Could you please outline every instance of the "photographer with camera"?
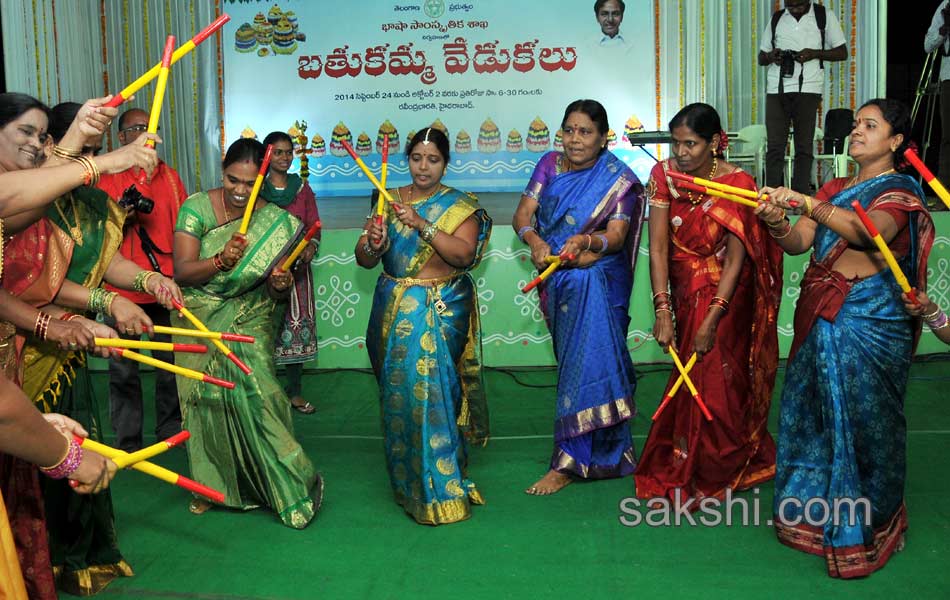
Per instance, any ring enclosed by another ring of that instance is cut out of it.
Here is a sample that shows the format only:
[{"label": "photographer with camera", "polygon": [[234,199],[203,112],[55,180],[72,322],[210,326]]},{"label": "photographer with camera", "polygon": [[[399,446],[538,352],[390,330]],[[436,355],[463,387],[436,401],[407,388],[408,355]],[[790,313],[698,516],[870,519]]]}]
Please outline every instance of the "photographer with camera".
[{"label": "photographer with camera", "polygon": [[763,32],[758,61],[759,65],[768,66],[766,109],[767,146],[766,159],[766,185],[776,187],[784,185],[784,160],[790,122],[794,127],[794,143],[795,155],[793,175],[790,188],[802,193],[810,193],[817,108],[822,98],[824,83],[824,62],[844,61],[848,56],[845,38],[834,12],[808,0],[785,0],[785,8],[774,13],[767,29]]},{"label": "photographer with camera", "polygon": [[948,0],[944,0],[937,9],[924,39],[924,50],[928,54],[939,48],[941,59],[939,75],[940,116],[941,120],[941,141],[939,151],[939,164],[938,179],[945,183],[950,181],[950,61],[946,58],[950,53],[950,42],[948,38],[950,34],[950,4]]},{"label": "photographer with camera", "polygon": [[[173,277],[172,247],[177,214],[187,195],[179,175],[169,166],[159,159],[157,168],[145,179],[137,168],[113,175],[102,175],[97,186],[126,209],[127,213],[120,254],[146,270],[157,271],[168,277]],[[142,392],[137,361],[110,361],[110,417],[117,439],[116,446],[130,453],[143,447],[143,413]],[[181,431],[181,416],[174,373],[155,370],[156,438],[162,440]],[[133,143],[147,128],[149,116],[144,110],[132,108],[118,118],[118,138],[123,146]],[[155,325],[170,325],[170,313],[149,294],[115,290],[141,307]],[[173,353],[151,351],[155,358],[171,363],[175,362]],[[169,336],[155,335],[155,341],[171,341]],[[119,332],[125,339],[138,339],[135,335]]]}]

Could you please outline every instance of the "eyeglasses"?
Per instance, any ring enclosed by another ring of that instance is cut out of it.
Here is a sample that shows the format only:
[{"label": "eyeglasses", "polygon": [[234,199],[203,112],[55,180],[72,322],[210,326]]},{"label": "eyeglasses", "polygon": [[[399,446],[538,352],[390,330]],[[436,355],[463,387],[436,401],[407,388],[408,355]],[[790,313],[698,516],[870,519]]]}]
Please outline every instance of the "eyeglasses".
[{"label": "eyeglasses", "polygon": [[293,156],[293,150],[291,149],[283,150],[285,149],[272,149],[272,155],[276,157],[287,156]]},{"label": "eyeglasses", "polygon": [[[127,133],[134,132],[138,133],[147,131],[147,124],[136,124],[138,125],[133,125],[121,130],[120,129],[120,133]],[[160,126],[156,129],[160,131]]]}]

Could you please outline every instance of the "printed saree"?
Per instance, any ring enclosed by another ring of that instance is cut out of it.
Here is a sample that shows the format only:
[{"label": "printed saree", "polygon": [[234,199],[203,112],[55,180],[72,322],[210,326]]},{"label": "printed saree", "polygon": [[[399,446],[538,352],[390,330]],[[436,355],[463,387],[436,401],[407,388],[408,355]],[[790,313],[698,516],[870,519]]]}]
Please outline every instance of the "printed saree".
[{"label": "printed saree", "polygon": [[[247,235],[249,243],[242,259],[232,271],[218,273],[202,286],[182,289],[186,307],[212,331],[232,331],[256,337],[254,344],[229,344],[232,351],[253,371],[247,376],[214,347],[206,354],[177,355],[177,364],[238,384],[231,390],[178,376],[177,380],[184,428],[191,432],[187,448],[193,478],[225,494],[224,506],[248,510],[263,505],[272,509],[286,526],[298,529],[306,527],[315,516],[322,498],[322,483],[300,444],[294,438],[290,404],[277,379],[272,351],[285,306],[267,295],[266,279],[302,232],[299,221],[288,212],[269,203],[255,210]],[[239,228],[240,219],[218,226],[208,194],[198,192],[187,199],[180,209],[176,229],[201,240],[200,257],[205,259],[217,253]],[[191,323],[173,312],[173,325],[191,328]]]},{"label": "printed saree", "polygon": [[[795,338],[787,369],[781,404],[774,506],[778,540],[796,549],[825,557],[829,576],[846,578],[866,576],[883,566],[902,542],[907,523],[904,499],[906,428],[903,405],[910,366],[921,322],[908,316],[902,307],[901,291],[889,269],[859,280],[848,280],[831,268],[848,243],[823,225],[816,230],[812,260],[804,277],[795,317]],[[935,236],[932,221],[922,202],[923,193],[914,180],[904,175],[880,176],[834,194],[829,201],[844,211],[857,199],[866,210],[900,211],[907,214],[911,250],[898,261],[913,286],[926,288],[927,260]],[[834,180],[822,191],[842,189],[842,180]],[[851,502],[870,503],[870,521],[859,503],[852,507]]]},{"label": "printed saree", "polygon": [[[313,274],[311,268],[302,268],[294,273],[294,287],[288,299],[281,329],[276,339],[274,359],[277,364],[304,363],[314,358],[317,352],[317,345],[313,282]],[[262,197],[282,208],[300,220],[305,230],[320,218],[314,193],[308,184],[295,174],[288,174],[286,187],[280,191],[266,178],[260,193]],[[320,242],[320,232],[314,239]]]},{"label": "printed saree", "polygon": [[377,282],[366,336],[368,352],[379,386],[387,467],[396,501],[419,523],[435,525],[457,522],[469,518],[471,504],[484,504],[483,498],[467,475],[467,452],[463,435],[478,444],[488,439],[488,415],[481,369],[481,336],[477,292],[469,272],[477,266],[491,231],[491,221],[474,196],[446,187],[433,196],[412,204],[417,213],[450,234],[472,215],[480,225],[474,264],[443,278],[422,280],[415,278],[435,251],[416,231],[401,224],[390,211],[387,221],[391,247],[382,257],[383,271]]},{"label": "printed saree", "polygon": [[[739,239],[747,252],[729,308],[719,321],[713,348],[691,369],[690,376],[713,418],[708,422],[684,384],[652,425],[635,476],[637,495],[642,498],[663,497],[674,499],[677,489],[683,498],[696,498],[691,507],[698,508],[702,497],[724,498],[726,489],[743,490],[773,478],[775,469],[775,443],[766,428],[778,361],[776,318],[782,289],[782,250],[770,237],[750,209],[726,200],[700,196],[695,204],[677,190],[667,173],[672,166],[669,160],[655,165],[647,189],[652,201],[669,204],[669,276],[672,302],[676,321],[676,343],[682,362],[687,362],[696,335],[705,318],[720,281],[729,233]],[[741,170],[714,179],[720,183],[755,191],[754,179]],[[669,390],[680,375],[674,368],[665,389]]]},{"label": "printed saree", "polygon": [[539,202],[536,217],[537,232],[556,254],[570,236],[604,230],[613,218],[630,222],[625,247],[619,252],[604,256],[587,268],[558,269],[539,286],[541,308],[552,336],[558,367],[558,381],[552,469],[582,478],[596,479],[625,476],[632,473],[637,463],[628,422],[635,413],[634,397],[636,377],[626,344],[629,301],[644,209],[643,187],[630,169],[610,152],[603,152],[593,167],[584,170],[561,172],[561,154],[552,152],[541,158],[524,193]]}]

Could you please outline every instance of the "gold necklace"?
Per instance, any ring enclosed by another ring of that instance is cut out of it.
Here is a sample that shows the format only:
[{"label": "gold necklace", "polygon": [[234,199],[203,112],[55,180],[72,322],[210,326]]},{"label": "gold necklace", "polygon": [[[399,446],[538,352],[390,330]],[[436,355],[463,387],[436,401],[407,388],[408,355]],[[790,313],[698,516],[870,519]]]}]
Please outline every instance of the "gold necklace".
[{"label": "gold necklace", "polygon": [[221,202],[223,210],[225,214],[225,223],[229,223],[231,221],[231,217],[229,211],[227,207],[227,202],[224,196],[224,192],[222,189],[221,196]]},{"label": "gold necklace", "polygon": [[[891,168],[864,180],[864,181],[868,181],[872,179],[892,173],[896,173],[896,169]],[[858,183],[858,176],[856,175],[846,183],[844,190],[850,188]]]},{"label": "gold necklace", "polygon": [[[436,193],[440,192],[444,186],[440,184],[427,196],[423,198],[413,201],[412,197],[414,192],[414,184],[411,184],[410,187],[408,200],[405,202],[408,204],[417,204],[422,203],[428,200],[433,197]],[[401,193],[400,196],[401,199]]]},{"label": "gold necklace", "polygon": [[68,195],[75,223],[75,225],[71,225],[60,205],[58,199],[54,204],[60,216],[67,227],[71,237],[79,246],[83,246],[84,241],[82,232],[79,226],[80,221],[77,209],[72,195]]},{"label": "gold necklace", "polygon": [[[704,196],[703,194],[699,194],[695,199],[692,191],[687,191],[687,197],[690,203],[694,206],[699,204],[703,200]],[[713,180],[717,172],[718,166],[718,160],[714,155],[713,159],[712,168],[708,177],[706,178],[709,180]]]}]

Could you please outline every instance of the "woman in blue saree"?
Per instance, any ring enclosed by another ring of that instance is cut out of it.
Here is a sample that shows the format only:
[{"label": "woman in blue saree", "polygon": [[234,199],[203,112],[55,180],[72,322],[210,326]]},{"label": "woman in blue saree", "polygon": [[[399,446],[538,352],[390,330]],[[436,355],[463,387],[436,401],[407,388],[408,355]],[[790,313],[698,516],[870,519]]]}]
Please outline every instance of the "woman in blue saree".
[{"label": "woman in blue saree", "polygon": [[620,477],[632,474],[637,463],[628,422],[634,415],[635,374],[626,343],[629,301],[644,209],[643,188],[635,174],[606,148],[608,125],[606,110],[595,100],[577,100],[567,107],[562,124],[564,153],[550,152],[540,159],[514,216],[513,226],[521,239],[531,247],[532,262],[540,270],[547,267],[547,258],[556,253],[562,256],[561,267],[539,286],[541,308],[552,336],[558,367],[558,382],[553,454],[549,472],[525,491],[533,495],[553,494],[576,478],[593,479]]},{"label": "woman in blue saree", "polygon": [[431,127],[420,130],[406,146],[412,183],[391,191],[397,203],[388,206],[384,222],[370,217],[355,250],[358,263],[365,268],[373,268],[381,261],[384,268],[377,282],[366,338],[370,359],[379,384],[387,466],[396,501],[419,523],[434,525],[457,522],[469,518],[471,505],[485,503],[472,481],[467,478],[467,455],[464,437],[482,444],[488,437],[487,414],[481,368],[481,340],[476,287],[469,273],[479,262],[491,230],[491,220],[473,196],[445,186],[440,182],[450,158],[448,138],[439,130]]},{"label": "woman in blue saree", "polygon": [[[857,177],[831,180],[812,198],[784,188],[764,188],[770,202],[755,209],[779,244],[791,255],[815,249],[803,280],[795,315],[795,335],[790,352],[781,403],[775,489],[775,529],[781,543],[824,557],[831,577],[849,578],[865,576],[884,566],[893,553],[901,548],[907,524],[904,496],[906,430],[903,403],[911,361],[922,323],[904,312],[900,288],[851,205],[856,200],[865,209],[898,260],[902,270],[916,287],[925,289],[927,260],[934,238],[933,223],[925,207],[922,190],[912,178],[895,172],[895,163],[909,142],[910,122],[908,107],[894,100],[870,100],[857,112],[850,140],[850,153],[859,166]],[[782,212],[794,203],[805,213],[792,227]]]},{"label": "woman in blue saree", "polygon": [[[304,231],[298,219],[276,205],[257,199],[246,236],[237,232],[265,151],[260,141],[243,138],[230,145],[223,163],[223,187],[189,196],[179,211],[174,245],[175,279],[181,283],[185,304],[209,329],[254,335],[256,344],[232,344],[231,351],[252,370],[245,375],[219,351],[176,356],[176,364],[237,383],[231,390],[178,376],[177,382],[184,427],[192,433],[187,448],[193,478],[225,494],[224,506],[246,511],[264,505],[273,510],[285,526],[302,530],[316,515],[322,503],[323,481],[293,434],[291,406],[277,378],[272,352],[294,276],[277,268]],[[189,509],[199,515],[212,506],[205,500],[196,497]],[[172,314],[173,325],[186,327],[190,325],[181,315]]]}]

